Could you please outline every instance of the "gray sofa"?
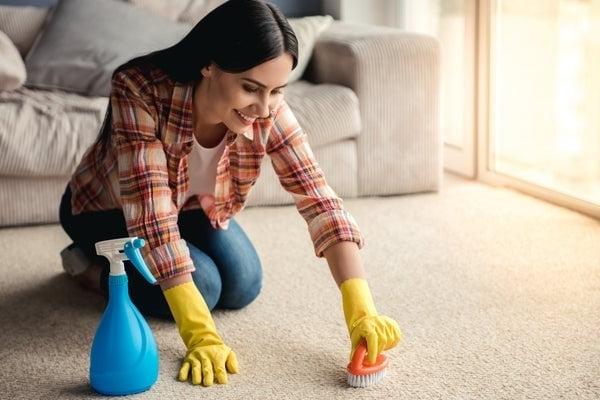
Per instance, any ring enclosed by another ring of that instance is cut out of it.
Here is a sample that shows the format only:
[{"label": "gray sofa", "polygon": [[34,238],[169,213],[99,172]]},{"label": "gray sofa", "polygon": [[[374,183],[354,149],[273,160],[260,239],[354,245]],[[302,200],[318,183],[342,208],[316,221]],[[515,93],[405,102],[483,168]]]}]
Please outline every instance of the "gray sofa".
[{"label": "gray sofa", "polygon": [[[302,79],[289,85],[286,91],[286,98],[307,134],[317,160],[324,170],[328,183],[342,198],[403,194],[438,190],[442,179],[441,138],[439,124],[439,49],[437,40],[431,37],[403,32],[395,29],[351,24],[335,21],[316,41],[309,65]],[[14,91],[0,92],[0,226],[58,222],[58,204],[68,179],[86,149],[95,139],[108,102],[108,98],[83,96],[65,92],[36,90],[24,87]],[[248,206],[293,204],[292,197],[282,189],[266,156],[261,175],[248,200]]]}]

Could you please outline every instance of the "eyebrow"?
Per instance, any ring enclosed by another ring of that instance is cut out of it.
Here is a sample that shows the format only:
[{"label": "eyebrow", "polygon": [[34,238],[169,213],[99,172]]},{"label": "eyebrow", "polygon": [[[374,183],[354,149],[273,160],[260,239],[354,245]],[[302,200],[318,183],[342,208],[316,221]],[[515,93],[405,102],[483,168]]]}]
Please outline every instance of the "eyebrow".
[{"label": "eyebrow", "polygon": [[[247,78],[241,78],[244,80],[249,81],[257,85],[263,87],[261,88],[266,88],[267,86],[253,79]],[[274,89],[277,89],[282,88],[287,86],[287,82],[286,84],[279,86]]]}]

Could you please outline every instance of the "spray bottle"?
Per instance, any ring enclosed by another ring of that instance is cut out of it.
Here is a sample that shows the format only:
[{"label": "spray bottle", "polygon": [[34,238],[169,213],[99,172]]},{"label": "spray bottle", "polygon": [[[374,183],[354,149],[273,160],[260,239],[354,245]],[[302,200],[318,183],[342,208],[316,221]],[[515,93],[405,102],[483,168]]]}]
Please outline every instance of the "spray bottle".
[{"label": "spray bottle", "polygon": [[144,262],[139,250],[145,244],[144,240],[134,237],[102,241],[95,244],[97,254],[107,257],[110,262],[110,274],[108,280],[109,299],[108,304],[97,329],[92,345],[90,360],[90,384],[97,392],[107,395],[127,395],[147,391],[157,381],[159,358],[155,340],[147,323],[130,299],[128,292],[128,280],[122,260],[129,259],[142,275],[151,283],[156,282]]}]

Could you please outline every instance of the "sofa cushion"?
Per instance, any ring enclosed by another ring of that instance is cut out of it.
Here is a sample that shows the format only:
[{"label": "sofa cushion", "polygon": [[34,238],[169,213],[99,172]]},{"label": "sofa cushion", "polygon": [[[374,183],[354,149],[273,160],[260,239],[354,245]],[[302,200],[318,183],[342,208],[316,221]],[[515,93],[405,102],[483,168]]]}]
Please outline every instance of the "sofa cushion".
[{"label": "sofa cushion", "polygon": [[[24,87],[10,92],[0,92],[0,155],[0,174],[7,176],[69,176],[76,167],[84,153],[97,137],[108,103],[108,97],[89,97],[67,92],[35,90]],[[311,145],[315,149],[329,144],[358,136],[361,127],[357,98],[351,90],[345,87],[327,84],[315,85],[302,80],[289,85],[286,89],[286,98],[299,122],[307,134]]]},{"label": "sofa cushion", "polygon": [[159,15],[170,20],[174,21],[178,20],[179,16],[184,12],[188,5],[189,0],[171,0],[167,1],[163,0],[125,0],[135,5],[146,9],[157,15]]},{"label": "sofa cushion", "polygon": [[16,6],[0,5],[0,31],[3,31],[13,42],[19,51],[22,57],[26,56],[42,28],[48,12],[48,8],[24,6]]},{"label": "sofa cushion", "polygon": [[195,24],[208,13],[213,9],[226,1],[224,0],[171,0],[167,1],[163,0],[126,0],[136,5],[147,9],[158,15],[160,15],[171,20],[191,24]]},{"label": "sofa cushion", "polygon": [[27,86],[48,89],[57,89],[94,96],[108,96],[110,89],[110,78],[115,68],[130,59],[171,45],[179,41],[191,29],[190,25],[173,22],[128,3],[115,0],[61,0],[54,9],[44,30],[26,57]]},{"label": "sofa cushion", "polygon": [[221,4],[225,2],[225,0],[191,0],[186,9],[178,16],[178,21],[188,23],[195,24],[209,12],[213,9],[217,7]]},{"label": "sofa cushion", "polygon": [[298,41],[298,62],[296,67],[292,72],[289,78],[289,83],[294,82],[300,79],[304,73],[311,57],[316,40],[331,24],[334,19],[328,15],[319,16],[321,15],[292,19],[288,19]]},{"label": "sofa cushion", "polygon": [[314,84],[301,80],[290,84],[286,89],[285,97],[300,125],[307,134],[311,146],[315,148],[343,140],[357,137],[361,130],[361,122],[359,106],[357,97],[352,90],[344,86],[328,84]]},{"label": "sofa cushion", "polygon": [[8,36],[4,32],[0,31],[0,60],[2,60],[0,63],[0,91],[7,90],[14,90],[22,86],[26,77],[26,72],[24,64],[20,54],[18,50]]},{"label": "sofa cushion", "polygon": [[89,146],[96,138],[108,104],[108,97],[86,97],[70,93],[33,90],[23,87],[14,91],[0,92],[0,162],[0,175],[9,176],[33,177],[50,176],[67,176],[71,174]]}]

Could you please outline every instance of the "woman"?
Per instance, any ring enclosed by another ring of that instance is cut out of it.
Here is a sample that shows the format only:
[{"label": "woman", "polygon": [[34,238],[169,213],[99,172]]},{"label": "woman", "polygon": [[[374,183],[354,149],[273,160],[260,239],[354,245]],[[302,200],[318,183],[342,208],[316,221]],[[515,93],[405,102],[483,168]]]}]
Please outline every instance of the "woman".
[{"label": "woman", "polygon": [[60,206],[61,224],[74,243],[62,252],[68,265],[69,254],[81,254],[87,267],[77,278],[89,287],[107,294],[108,265],[105,259],[95,255],[94,242],[131,235],[146,239],[143,257],[160,285],[149,285],[131,265],[127,265],[132,300],[144,314],[174,319],[187,349],[178,378],[185,382],[190,374],[194,384],[227,383],[227,373],[238,373],[236,354],[221,340],[209,311],[215,308],[242,308],[254,300],[260,291],[262,276],[260,260],[251,242],[232,217],[243,209],[248,194],[258,175],[262,158],[268,154],[283,187],[291,194],[301,215],[307,221],[317,257],[325,257],[342,294],[344,313],[352,344],[351,355],[361,339],[366,339],[371,362],[381,351],[394,347],[401,339],[397,322],[376,312],[358,253],[364,241],[352,216],[342,208],[342,201],[326,182],[301,128],[283,97],[283,88],[298,59],[297,38],[283,14],[271,3],[255,0],[232,0],[215,9],[200,21],[182,41],[167,49],[134,59],[118,68],[113,75],[109,109],[98,140],[87,151],[69,183]]}]

